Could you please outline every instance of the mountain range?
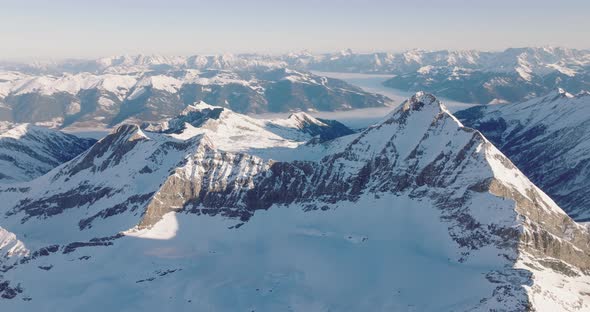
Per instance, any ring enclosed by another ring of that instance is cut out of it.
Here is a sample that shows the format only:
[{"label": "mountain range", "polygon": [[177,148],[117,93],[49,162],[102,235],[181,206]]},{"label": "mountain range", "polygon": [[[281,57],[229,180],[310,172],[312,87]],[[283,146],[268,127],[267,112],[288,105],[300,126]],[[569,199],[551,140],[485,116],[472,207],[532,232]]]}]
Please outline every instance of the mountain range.
[{"label": "mountain range", "polygon": [[20,123],[26,122],[51,127],[112,127],[125,121],[162,121],[178,115],[189,105],[203,101],[244,113],[286,112],[295,111],[329,111],[373,107],[385,107],[393,103],[387,97],[366,92],[341,80],[318,76],[310,73],[281,68],[268,68],[247,70],[233,69],[170,69],[170,66],[158,69],[150,67],[138,72],[136,67],[130,65],[133,70],[120,70],[115,73],[102,72],[98,74],[85,72],[56,75],[45,74],[35,75],[12,71],[0,72],[0,119]]},{"label": "mountain range", "polygon": [[302,59],[295,57],[296,63],[303,64],[305,68],[322,71],[391,74],[393,77],[385,82],[386,86],[407,91],[425,90],[442,97],[461,102],[481,104],[515,102],[543,95],[559,87],[569,90],[575,93],[590,89],[590,51],[555,47],[525,48],[513,48],[495,52],[469,50],[465,51],[430,51],[416,50],[399,53],[384,53],[358,54],[348,50],[339,53],[313,57],[302,55]]},{"label": "mountain range", "polygon": [[[14,63],[0,63],[0,70],[6,71],[0,79],[0,96],[7,93],[6,86],[2,87],[2,80],[6,80],[6,75],[60,76],[64,73],[77,74],[86,73],[96,75],[133,75],[148,73],[227,71],[234,72],[231,79],[235,79],[236,72],[246,72],[247,78],[236,78],[244,84],[252,84],[252,75],[261,81],[260,72],[287,68],[298,71],[312,71],[381,74],[392,76],[385,82],[386,86],[405,91],[425,90],[442,97],[461,102],[482,104],[516,102],[544,95],[560,87],[575,93],[590,89],[590,51],[556,47],[526,47],[507,49],[503,51],[451,50],[428,51],[424,50],[413,50],[396,53],[381,52],[375,53],[356,53],[348,49],[337,53],[314,54],[306,51],[277,55],[250,54],[198,55],[169,57],[165,56],[127,55],[88,60],[68,60],[56,62]],[[218,95],[193,100],[203,100],[211,104],[223,105],[226,99],[231,109],[240,112],[280,111],[315,109],[320,110],[346,109],[352,107],[365,107],[382,106],[373,100],[366,100],[363,104],[348,99],[350,107],[336,105],[343,99],[333,99],[330,105],[323,106],[313,102],[311,96],[305,100],[288,92],[283,94],[285,86],[280,86],[273,95],[283,98],[266,98],[269,107],[260,99],[256,99],[256,108],[244,109],[247,104],[225,95],[220,99]],[[272,103],[289,101],[292,97],[295,104],[291,103],[285,107],[275,107]],[[273,81],[285,78],[286,74],[275,74]],[[120,87],[124,90],[130,89],[129,84],[121,83]],[[241,89],[226,92],[252,93]],[[217,74],[205,74],[202,78],[208,79]],[[335,86],[339,88],[350,90],[350,86]],[[166,74],[178,78],[184,74]],[[317,85],[320,77],[311,78]],[[242,103],[234,105],[234,100]]]},{"label": "mountain range", "polygon": [[518,103],[498,105],[479,106],[455,113],[464,124],[479,130],[519,167],[530,179],[554,199],[570,216],[579,221],[590,221],[590,142],[590,94],[586,92],[572,95],[561,88],[547,95]]},{"label": "mountain range", "polygon": [[75,311],[138,310],[359,311],[396,310],[437,311],[584,311],[590,309],[590,235],[587,228],[573,221],[554,201],[536,186],[479,131],[465,126],[432,95],[419,91],[378,123],[356,134],[341,125],[299,113],[280,121],[253,120],[224,108],[202,104],[188,106],[180,115],[164,122],[122,125],[84,152],[35,180],[0,187],[1,214],[0,243],[0,295],[3,306],[12,311],[45,310]]}]

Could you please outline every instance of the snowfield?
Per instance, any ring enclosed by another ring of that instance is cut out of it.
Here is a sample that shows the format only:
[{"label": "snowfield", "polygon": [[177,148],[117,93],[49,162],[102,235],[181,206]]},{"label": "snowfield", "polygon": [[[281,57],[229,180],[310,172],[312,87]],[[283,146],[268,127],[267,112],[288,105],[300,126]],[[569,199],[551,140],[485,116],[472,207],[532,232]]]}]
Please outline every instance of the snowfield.
[{"label": "snowfield", "polygon": [[[132,311],[197,310],[233,311],[240,310],[273,311],[385,311],[389,310],[430,311],[467,310],[493,291],[494,285],[486,282],[485,274],[492,270],[502,270],[502,265],[462,264],[456,261],[456,250],[445,225],[439,222],[439,213],[428,203],[390,196],[377,199],[367,196],[355,203],[341,203],[336,210],[304,212],[301,206],[273,207],[237,229],[228,230],[236,221],[222,218],[171,213],[151,229],[140,233],[129,233],[112,247],[100,247],[95,250],[82,250],[40,261],[37,266],[54,265],[50,270],[24,268],[13,272],[3,278],[19,278],[22,284],[61,285],[57,287],[39,287],[26,294],[33,299],[25,304],[21,300],[3,301],[2,306],[12,311],[39,309],[69,311],[92,311],[119,310]],[[457,284],[464,290],[457,293]],[[110,298],[99,305],[95,302]]]}]

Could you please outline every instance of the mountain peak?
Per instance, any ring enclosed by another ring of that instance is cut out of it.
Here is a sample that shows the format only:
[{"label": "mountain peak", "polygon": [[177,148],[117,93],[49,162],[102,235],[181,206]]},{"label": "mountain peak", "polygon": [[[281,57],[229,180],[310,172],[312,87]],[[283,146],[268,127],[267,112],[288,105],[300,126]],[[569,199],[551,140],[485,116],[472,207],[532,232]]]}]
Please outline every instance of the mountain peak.
[{"label": "mountain peak", "polygon": [[151,125],[145,128],[150,131],[155,130],[165,130],[169,132],[179,133],[184,130],[187,123],[194,127],[200,127],[209,120],[216,120],[220,119],[223,113],[224,115],[231,114],[231,110],[218,106],[210,105],[204,102],[201,102],[197,104],[187,106],[180,115],[169,120],[164,127],[163,125],[157,126]]},{"label": "mountain peak", "polygon": [[143,132],[138,125],[132,124],[123,124],[118,127],[110,134],[117,139],[115,141],[133,141],[139,139],[148,139],[146,135]]},{"label": "mountain peak", "polygon": [[431,121],[442,113],[444,113],[456,121],[461,127],[462,125],[447,109],[434,95],[421,91],[419,91],[406,100],[397,108],[386,117],[384,123],[390,123],[397,122],[405,125],[410,115],[415,116],[424,122],[418,121],[416,122],[421,123],[425,122],[430,123]]},{"label": "mountain peak", "polygon": [[209,116],[215,119],[219,118],[219,114],[223,112],[234,112],[229,109],[219,106],[211,105],[202,101],[188,106],[175,118],[187,117],[196,114],[200,115],[204,114],[208,115],[211,112],[217,112],[216,116]]},{"label": "mountain peak", "polygon": [[422,91],[418,91],[412,96],[402,104],[402,109],[405,111],[412,110],[417,111],[421,110],[425,107],[434,107],[441,110],[441,104],[439,100],[433,95],[429,93]]}]

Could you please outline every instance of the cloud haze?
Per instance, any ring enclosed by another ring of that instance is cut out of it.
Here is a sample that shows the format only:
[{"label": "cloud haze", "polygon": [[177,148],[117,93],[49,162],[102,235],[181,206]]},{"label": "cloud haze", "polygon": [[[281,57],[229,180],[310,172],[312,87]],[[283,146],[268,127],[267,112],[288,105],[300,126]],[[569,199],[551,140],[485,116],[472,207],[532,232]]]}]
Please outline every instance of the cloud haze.
[{"label": "cloud haze", "polygon": [[414,48],[433,49],[473,49],[498,50],[508,47],[554,45],[577,48],[590,48],[590,37],[587,32],[590,27],[590,2],[581,0],[540,1],[472,1],[458,0],[378,1],[374,0],[274,1],[265,0],[237,1],[226,0],[210,1],[172,0],[168,1],[108,0],[101,1],[33,0],[8,1],[0,0],[0,39],[2,43],[0,59],[90,57],[127,53],[188,54],[200,53],[247,52],[279,53],[285,51],[306,49],[316,52],[332,51],[348,48],[359,51],[396,51]]}]

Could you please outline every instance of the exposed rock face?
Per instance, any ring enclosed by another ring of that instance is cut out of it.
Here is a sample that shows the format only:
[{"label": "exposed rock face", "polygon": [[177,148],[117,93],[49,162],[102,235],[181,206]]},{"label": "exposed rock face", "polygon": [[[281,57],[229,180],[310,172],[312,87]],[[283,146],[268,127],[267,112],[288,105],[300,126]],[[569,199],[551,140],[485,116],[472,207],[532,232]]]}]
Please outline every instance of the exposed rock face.
[{"label": "exposed rock face", "polygon": [[90,147],[96,141],[92,139],[84,139],[71,135],[57,131],[38,127],[27,124],[11,124],[5,123],[0,128],[0,183],[6,184],[31,180],[46,173],[59,165],[72,159]]},{"label": "exposed rock face", "polygon": [[590,122],[586,119],[590,111],[590,96],[584,93],[574,96],[561,89],[545,96],[520,103],[486,107],[477,107],[456,113],[459,118],[468,125],[481,131],[529,177],[534,183],[538,185],[549,195],[573,218],[578,221],[590,221],[590,156]]},{"label": "exposed rock face", "polygon": [[[7,229],[17,228],[17,237],[35,224],[60,224],[61,235],[51,240],[69,257],[102,257],[110,251],[133,246],[128,237],[181,237],[196,227],[209,227],[206,222],[174,229],[170,216],[179,216],[178,222],[190,218],[213,221],[215,216],[234,222],[228,229],[203,229],[199,235],[224,235],[225,231],[240,231],[255,223],[260,231],[273,224],[258,225],[257,219],[291,210],[302,210],[300,217],[282,220],[275,232],[311,217],[320,221],[322,214],[337,213],[352,205],[368,219],[380,209],[367,203],[371,201],[399,214],[398,218],[384,219],[388,233],[412,220],[408,215],[417,214],[426,232],[416,232],[424,242],[414,242],[412,237],[402,239],[412,248],[402,251],[410,254],[415,249],[442,263],[450,263],[461,272],[476,272],[478,293],[474,297],[459,297],[448,306],[458,306],[460,310],[493,310],[520,311],[553,306],[568,311],[583,311],[590,303],[582,292],[590,290],[590,235],[586,229],[573,221],[547,196],[529,181],[519,170],[478,131],[465,127],[431,94],[417,93],[379,123],[358,134],[335,140],[340,144],[324,150],[322,160],[274,161],[243,153],[219,150],[206,133],[178,140],[178,133],[148,132],[136,126],[122,126],[85,153],[52,173],[34,181],[28,189],[0,189],[0,196],[9,206],[4,212]],[[340,220],[320,228],[321,233],[304,229],[305,236],[327,237]],[[577,290],[561,300],[556,294],[554,275],[566,288]],[[7,269],[11,284],[17,283],[23,263]],[[368,237],[349,234],[345,239],[357,243],[372,241]],[[187,251],[177,252],[172,245],[172,257],[184,257]],[[435,247],[439,239],[449,241],[448,245]],[[221,239],[221,246],[240,247]],[[271,238],[255,235],[261,244]],[[376,245],[378,250],[400,247]],[[147,277],[136,281],[155,281],[157,277]],[[442,232],[432,237],[433,228],[440,228]],[[305,253],[312,245],[302,245],[301,252]],[[23,283],[24,294],[32,286]],[[185,263],[187,273],[195,268]],[[49,243],[45,243],[30,247],[34,250]],[[45,191],[38,190],[37,185],[46,185]],[[143,252],[165,252],[157,248]],[[381,227],[379,221],[368,227]],[[337,248],[334,241],[326,248]],[[75,234],[75,243],[67,238]],[[177,272],[178,267],[164,271]],[[376,253],[372,248],[365,252]]]}]

